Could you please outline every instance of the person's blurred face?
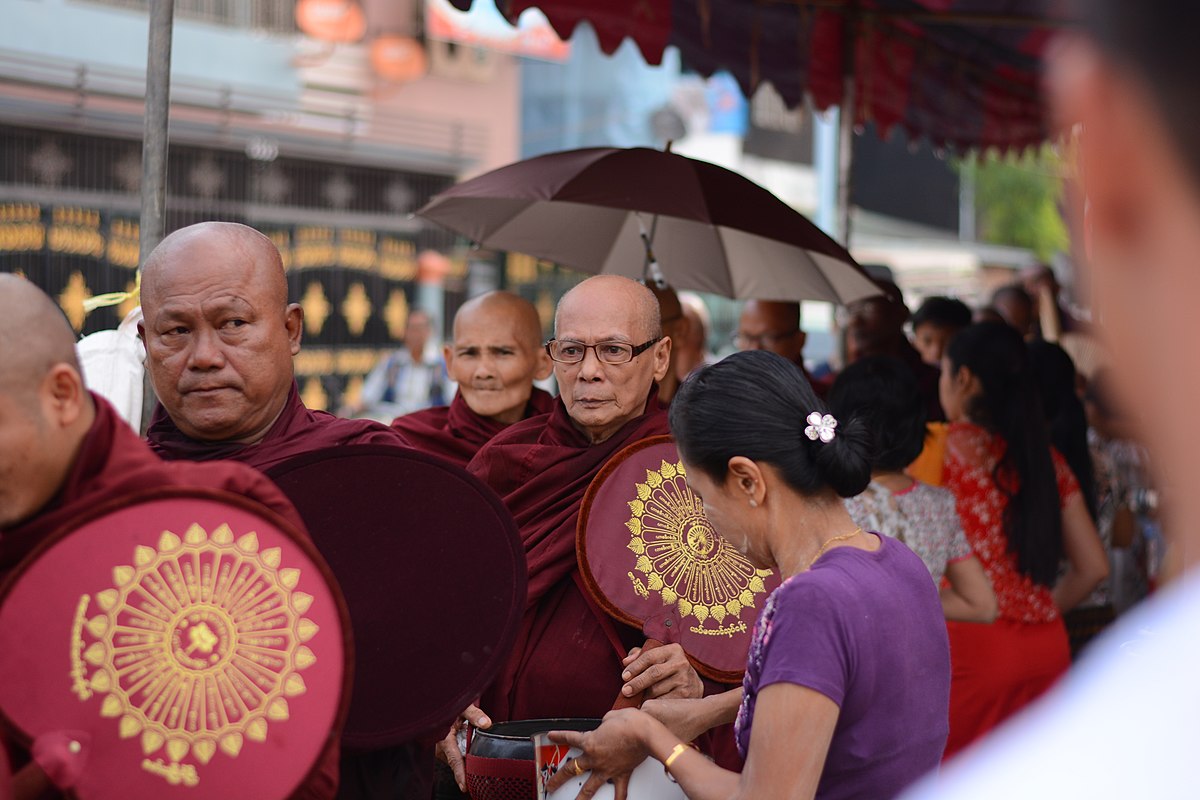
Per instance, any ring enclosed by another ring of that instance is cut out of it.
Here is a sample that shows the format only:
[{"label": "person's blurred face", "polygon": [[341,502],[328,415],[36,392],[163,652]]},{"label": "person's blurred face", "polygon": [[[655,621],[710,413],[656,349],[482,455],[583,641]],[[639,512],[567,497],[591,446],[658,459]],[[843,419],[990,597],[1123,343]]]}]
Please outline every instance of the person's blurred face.
[{"label": "person's blurred face", "polygon": [[432,325],[430,317],[422,312],[414,312],[408,317],[405,327],[404,343],[411,354],[418,358],[423,354],[432,334]]},{"label": "person's blurred face", "polygon": [[890,353],[893,344],[898,336],[903,336],[902,321],[897,321],[898,315],[894,306],[879,296],[853,302],[847,306],[847,356],[849,361],[876,355],[886,355]]},{"label": "person's blurred face", "polygon": [[156,279],[152,293],[143,292],[144,321],[141,327],[147,352],[146,365],[160,400],[177,427],[187,436],[204,441],[256,441],[266,434],[284,406],[293,380],[292,356],[299,351],[303,316],[299,306],[282,304],[247,250],[231,245],[225,236],[193,236],[164,257],[203,263],[203,269],[182,271],[164,268]]},{"label": "person's blurred face", "polygon": [[476,414],[508,424],[522,419],[531,394],[534,380],[548,377],[551,368],[549,359],[537,338],[525,329],[519,316],[504,306],[482,306],[468,313],[461,313],[455,321],[453,343],[445,348],[447,368],[451,379],[457,383],[466,403]]},{"label": "person's blurred face", "polygon": [[[1086,230],[1088,249],[1086,275],[1099,330],[1110,350],[1116,402],[1137,412],[1139,431],[1145,433],[1159,478],[1182,481],[1194,467],[1195,451],[1200,441],[1200,422],[1195,410],[1200,398],[1200,371],[1186,349],[1200,338],[1200,316],[1195,313],[1195,300],[1200,294],[1200,270],[1196,265],[1200,244],[1200,183],[1179,150],[1178,138],[1195,135],[1194,131],[1172,132],[1164,121],[1163,109],[1146,82],[1126,65],[1116,63],[1083,38],[1062,41],[1050,54],[1047,87],[1055,124],[1064,133],[1079,125],[1078,160],[1082,197],[1087,201]],[[1175,491],[1169,513],[1181,522],[1174,526],[1181,538],[1190,538],[1184,557],[1194,565],[1200,550],[1195,532],[1200,515],[1200,498],[1193,492]],[[1072,210],[1079,221],[1084,217],[1082,205]]]},{"label": "person's blurred face", "polygon": [[[624,364],[609,364],[598,360],[594,348],[588,348],[581,363],[554,362],[554,369],[563,402],[570,417],[596,443],[604,441],[625,424],[643,413],[651,386],[666,375],[669,364],[671,344],[669,339],[663,339]],[[656,332],[648,329],[628,288],[606,284],[591,284],[582,286],[565,295],[560,304],[556,320],[555,339],[574,341],[589,345],[605,342],[620,342],[636,347],[652,339]]]},{"label": "person's blurred face", "polygon": [[749,301],[743,308],[735,336],[735,344],[739,350],[764,350],[775,353],[797,364],[802,358],[803,349],[806,339],[805,333],[797,327],[787,324],[793,320],[775,311],[771,304],[753,301]]},{"label": "person's blurred face", "polygon": [[48,504],[66,480],[76,454],[76,445],[64,432],[63,405],[56,402],[48,380],[37,387],[20,387],[13,389],[0,389],[0,530],[13,527],[28,520]]},{"label": "person's blurred face", "polygon": [[939,400],[948,421],[953,422],[966,421],[970,418],[967,412],[968,404],[977,388],[976,382],[968,369],[964,367],[955,369],[949,357],[942,357],[939,381]]},{"label": "person's blurred face", "polygon": [[913,344],[920,354],[923,361],[933,366],[940,366],[945,349],[956,332],[953,328],[933,323],[925,323],[916,327],[913,332]]}]

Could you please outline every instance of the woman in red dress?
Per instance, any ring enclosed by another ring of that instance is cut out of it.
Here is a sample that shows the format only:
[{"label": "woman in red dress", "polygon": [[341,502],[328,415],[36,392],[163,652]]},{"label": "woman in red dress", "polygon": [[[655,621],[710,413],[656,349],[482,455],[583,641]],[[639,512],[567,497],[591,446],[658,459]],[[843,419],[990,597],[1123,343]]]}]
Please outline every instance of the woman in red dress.
[{"label": "woman in red dress", "polygon": [[[1051,447],[1029,368],[1026,346],[1017,332],[1003,323],[979,323],[964,330],[951,342],[943,361],[940,398],[950,423],[945,452],[945,484],[953,493],[966,536],[992,582],[1000,611],[993,624],[949,622],[952,668],[949,737],[944,756],[953,755],[1045,691],[1070,665],[1068,642],[1061,614],[1083,600],[1107,574],[1107,560],[1078,486],[1065,460]],[[1058,578],[1061,559],[1067,562],[1066,572]]]}]

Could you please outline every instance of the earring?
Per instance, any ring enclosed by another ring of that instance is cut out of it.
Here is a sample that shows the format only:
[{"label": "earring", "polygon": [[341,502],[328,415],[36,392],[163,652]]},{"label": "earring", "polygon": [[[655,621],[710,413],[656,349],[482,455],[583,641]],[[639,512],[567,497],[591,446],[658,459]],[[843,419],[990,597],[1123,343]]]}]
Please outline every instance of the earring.
[{"label": "earring", "polygon": [[756,508],[758,507],[758,503],[755,499],[751,498],[749,501],[749,506],[752,508]]}]

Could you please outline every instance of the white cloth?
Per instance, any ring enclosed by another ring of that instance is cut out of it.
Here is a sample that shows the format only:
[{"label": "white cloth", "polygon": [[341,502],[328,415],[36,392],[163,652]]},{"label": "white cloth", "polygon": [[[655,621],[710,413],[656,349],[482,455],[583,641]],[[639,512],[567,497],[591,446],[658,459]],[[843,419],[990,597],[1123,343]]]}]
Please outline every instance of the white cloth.
[{"label": "white cloth", "polygon": [[943,769],[941,775],[927,778],[903,795],[901,800],[1011,800],[1086,798],[1188,800],[1200,797],[1200,770],[1197,766],[1200,722],[1200,570],[1194,572],[1128,614],[1093,643],[1082,661],[1056,689]]},{"label": "white cloth", "polygon": [[450,382],[446,372],[446,367],[435,347],[426,347],[421,363],[416,363],[407,349],[401,349],[380,360],[364,381],[361,397],[366,416],[388,424],[397,417],[432,406],[448,405],[453,398],[455,385]]},{"label": "white cloth", "polygon": [[116,329],[102,330],[85,337],[77,343],[76,348],[87,387],[103,397],[112,404],[119,415],[136,431],[141,430],[144,388],[144,347],[137,335],[137,325],[144,318],[139,305],[128,314]]}]

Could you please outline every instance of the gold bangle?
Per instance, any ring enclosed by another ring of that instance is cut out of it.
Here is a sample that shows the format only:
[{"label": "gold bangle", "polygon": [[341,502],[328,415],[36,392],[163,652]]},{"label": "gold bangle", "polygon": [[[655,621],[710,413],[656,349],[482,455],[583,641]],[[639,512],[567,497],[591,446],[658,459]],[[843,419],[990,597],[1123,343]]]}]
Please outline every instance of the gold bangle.
[{"label": "gold bangle", "polygon": [[669,770],[674,762],[680,755],[688,749],[687,745],[679,742],[673,749],[666,759],[664,761],[664,769]]}]

